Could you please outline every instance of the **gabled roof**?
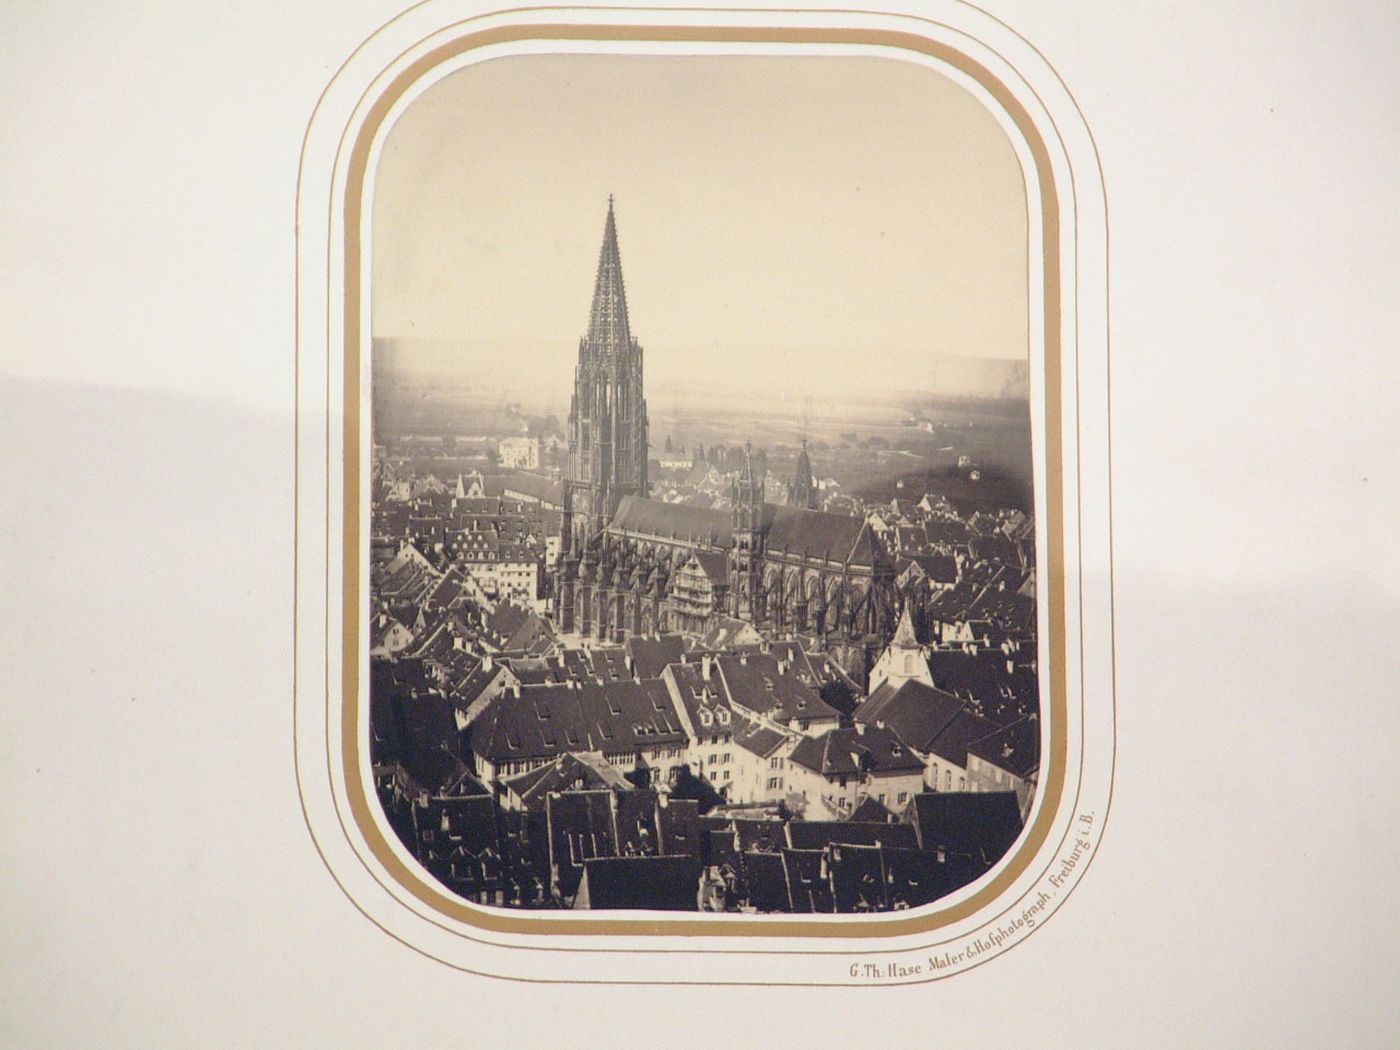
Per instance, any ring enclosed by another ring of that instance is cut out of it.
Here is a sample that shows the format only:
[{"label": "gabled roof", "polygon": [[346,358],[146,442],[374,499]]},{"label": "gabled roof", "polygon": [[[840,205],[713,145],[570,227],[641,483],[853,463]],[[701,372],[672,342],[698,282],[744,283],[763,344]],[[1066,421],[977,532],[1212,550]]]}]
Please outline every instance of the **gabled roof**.
[{"label": "gabled roof", "polygon": [[963,700],[911,678],[896,687],[888,680],[855,709],[854,716],[857,722],[877,727],[883,725],[892,729],[906,742],[921,753],[928,754],[933,748],[934,742],[965,705]]},{"label": "gabled roof", "polygon": [[546,796],[546,823],[551,867],[554,873],[555,891],[566,898],[575,894],[582,876],[584,862],[591,857],[611,857],[617,855],[614,795],[612,791],[573,791],[561,793],[552,793]]},{"label": "gabled roof", "polygon": [[756,851],[775,853],[786,844],[786,826],[783,820],[735,817],[730,820],[737,847],[741,852]]},{"label": "gabled roof", "polygon": [[874,797],[866,795],[851,813],[848,819],[854,822],[890,822],[894,815],[892,811]]},{"label": "gabled roof", "polygon": [[838,720],[840,713],[822,700],[814,685],[804,684],[790,664],[780,668],[780,660],[771,653],[748,653],[735,656],[720,656],[716,662],[719,677],[731,706],[753,712],[784,726],[791,721]]},{"label": "gabled roof", "polygon": [[827,560],[866,567],[875,565],[880,548],[863,519],[793,506],[774,507],[771,525],[767,529],[766,546],[769,551],[787,551],[798,554],[804,553]]},{"label": "gabled roof", "polygon": [[698,910],[700,866],[697,859],[690,856],[624,856],[584,860],[582,876],[574,903],[574,908],[596,910],[644,910],[691,911]]},{"label": "gabled roof", "polygon": [[542,647],[538,643],[552,639],[553,635],[549,624],[534,612],[522,608],[508,601],[502,601],[485,619],[483,633],[494,647],[502,651],[513,651],[536,650]]},{"label": "gabled roof", "polygon": [[696,648],[717,651],[747,645],[758,645],[762,640],[762,636],[752,624],[746,621],[727,617],[720,617],[715,620],[713,626],[697,641]]},{"label": "gabled roof", "polygon": [[527,472],[518,472],[504,476],[501,482],[503,491],[516,492],[542,503],[558,506],[562,505],[562,482],[558,479]]},{"label": "gabled roof", "polygon": [[897,846],[912,848],[917,846],[917,836],[913,827],[907,824],[896,824],[883,821],[869,822],[843,821],[794,821],[787,824],[788,843],[791,848],[821,850],[832,844]]},{"label": "gabled roof", "polygon": [[882,851],[890,908],[917,907],[930,903],[975,880],[986,869],[980,862],[957,854],[941,854],[931,850],[900,848],[887,848]]},{"label": "gabled roof", "polygon": [[750,719],[741,717],[735,720],[733,727],[733,742],[760,758],[768,758],[775,754],[789,737]]},{"label": "gabled roof", "polygon": [[659,679],[639,682],[629,680],[605,683],[577,682],[521,686],[518,696],[510,690],[492,700],[472,728],[472,751],[491,762],[550,759],[569,751],[592,750],[610,754],[686,744],[687,738],[667,688]]},{"label": "gabled roof", "polygon": [[526,810],[542,810],[549,793],[573,790],[628,790],[631,784],[597,752],[566,752],[551,763],[502,780],[502,785],[518,796]]},{"label": "gabled roof", "polygon": [[384,642],[392,631],[396,629],[400,631],[407,631],[411,641],[412,632],[396,619],[388,614],[372,617],[370,625],[370,646],[371,650],[379,648]]},{"label": "gabled roof", "polygon": [[959,767],[966,767],[969,746],[993,733],[997,728],[994,723],[964,708],[954,716],[932,742],[930,752]]},{"label": "gabled roof", "polygon": [[831,913],[834,909],[830,885],[826,870],[825,853],[822,849],[798,850],[785,848],[781,851],[789,902],[789,910],[794,913]]},{"label": "gabled roof", "polygon": [[1022,824],[1018,800],[1014,792],[957,792],[951,793],[925,792],[914,796],[910,816],[922,849],[943,851],[970,856],[988,866],[1000,859],[1020,835]]},{"label": "gabled roof", "polygon": [[465,716],[471,706],[483,693],[503,676],[512,673],[504,664],[494,662],[488,667],[484,662],[477,666],[451,690],[449,696],[455,707]]},{"label": "gabled roof", "polygon": [[659,678],[667,665],[680,661],[685,653],[685,640],[680,634],[666,634],[655,637],[629,636],[624,643],[625,650],[632,660],[633,673],[639,678]]},{"label": "gabled roof", "polygon": [[833,845],[828,853],[828,867],[832,884],[835,912],[846,913],[889,910],[889,904],[881,846]]},{"label": "gabled roof", "polygon": [[1030,715],[1000,729],[969,744],[966,750],[982,760],[1023,779],[1029,778],[1039,768],[1040,726],[1038,716]]},{"label": "gabled roof", "polygon": [[1012,669],[1008,670],[1008,655],[997,648],[983,648],[976,652],[935,649],[928,654],[928,665],[936,687],[965,699],[976,701],[982,714],[998,724],[1005,724],[1039,709],[1039,683],[1035,670],[1025,662],[1011,659]]},{"label": "gabled roof", "polygon": [[790,906],[785,869],[782,854],[777,852],[747,850],[739,854],[740,876],[744,892],[753,908],[761,912],[786,912]]},{"label": "gabled roof", "polygon": [[624,495],[608,529],[660,539],[725,548],[732,544],[732,525],[728,511],[677,504],[630,495]]},{"label": "gabled roof", "polygon": [[922,772],[925,764],[893,730],[871,726],[835,728],[818,737],[803,737],[788,757],[792,762],[825,777],[860,775],[864,773],[875,775]]},{"label": "gabled roof", "polygon": [[692,553],[690,560],[696,563],[699,568],[711,585],[728,583],[728,559],[723,551],[697,550]]},{"label": "gabled roof", "polygon": [[958,571],[956,559],[950,554],[920,551],[902,554],[897,563],[900,573],[908,566],[916,566],[923,576],[939,584],[954,585],[958,580]]},{"label": "gabled roof", "polygon": [[467,769],[459,757],[458,732],[452,704],[442,696],[432,692],[418,695],[401,694],[393,698],[394,711],[398,725],[400,760],[408,774],[426,790],[435,792],[460,779]]}]

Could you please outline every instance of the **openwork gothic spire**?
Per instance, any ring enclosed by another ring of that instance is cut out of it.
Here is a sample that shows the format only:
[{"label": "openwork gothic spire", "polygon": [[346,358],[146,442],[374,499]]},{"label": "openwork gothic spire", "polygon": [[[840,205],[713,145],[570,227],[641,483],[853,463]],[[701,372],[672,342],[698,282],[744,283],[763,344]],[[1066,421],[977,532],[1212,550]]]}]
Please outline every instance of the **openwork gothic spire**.
[{"label": "openwork gothic spire", "polygon": [[610,194],[603,241],[600,251],[587,335],[587,340],[591,350],[599,356],[615,356],[628,350],[632,344],[612,198]]}]

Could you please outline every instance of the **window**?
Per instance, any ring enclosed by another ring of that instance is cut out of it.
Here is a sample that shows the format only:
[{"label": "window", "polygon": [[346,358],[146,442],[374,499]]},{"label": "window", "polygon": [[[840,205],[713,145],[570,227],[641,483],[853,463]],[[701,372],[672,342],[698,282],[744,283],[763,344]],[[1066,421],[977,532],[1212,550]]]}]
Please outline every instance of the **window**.
[{"label": "window", "polygon": [[952,771],[950,769],[945,771],[945,791],[951,791],[952,787]]},{"label": "window", "polygon": [[908,799],[908,792],[900,792],[897,797],[897,801],[899,804],[903,804],[907,803]]}]

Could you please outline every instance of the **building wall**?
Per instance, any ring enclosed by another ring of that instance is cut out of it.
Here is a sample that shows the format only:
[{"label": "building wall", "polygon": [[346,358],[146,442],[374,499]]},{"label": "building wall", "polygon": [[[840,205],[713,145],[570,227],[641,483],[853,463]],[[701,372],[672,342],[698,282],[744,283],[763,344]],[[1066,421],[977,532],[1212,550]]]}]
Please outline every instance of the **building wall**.
[{"label": "building wall", "polygon": [[498,460],[501,466],[514,469],[536,470],[540,464],[540,449],[538,440],[527,438],[505,438],[498,443]]},{"label": "building wall", "polygon": [[925,783],[930,789],[940,792],[978,790],[970,786],[966,769],[948,760],[935,755],[929,755],[926,762]]},{"label": "building wall", "polygon": [[1034,793],[1034,783],[1002,769],[972,754],[968,755],[968,790],[986,792],[1015,790],[1023,815],[1027,812]]}]

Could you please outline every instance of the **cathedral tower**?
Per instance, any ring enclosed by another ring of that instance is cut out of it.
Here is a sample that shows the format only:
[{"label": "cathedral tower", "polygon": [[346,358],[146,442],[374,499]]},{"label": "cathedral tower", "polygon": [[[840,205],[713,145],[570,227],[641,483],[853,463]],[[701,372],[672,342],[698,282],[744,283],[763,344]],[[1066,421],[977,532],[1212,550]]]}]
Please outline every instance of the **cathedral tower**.
[{"label": "cathedral tower", "polygon": [[648,427],[643,386],[643,352],[630,330],[612,200],[610,196],[587,331],[580,343],[568,423],[568,464],[564,476],[565,498],[573,531],[572,549],[579,550],[608,524],[624,495],[647,496]]},{"label": "cathedral tower", "polygon": [[760,624],[764,621],[765,605],[762,573],[764,549],[763,519],[764,509],[764,480],[756,472],[750,447],[746,445],[743,468],[731,487],[733,546],[731,550],[731,565],[730,598],[732,615]]},{"label": "cathedral tower", "polygon": [[793,480],[789,487],[789,502],[792,506],[808,509],[817,509],[817,490],[807,449],[807,442],[804,436],[802,443],[802,448],[797,460]]}]

